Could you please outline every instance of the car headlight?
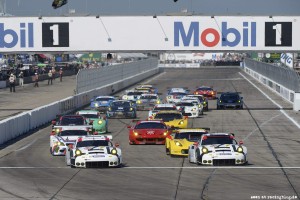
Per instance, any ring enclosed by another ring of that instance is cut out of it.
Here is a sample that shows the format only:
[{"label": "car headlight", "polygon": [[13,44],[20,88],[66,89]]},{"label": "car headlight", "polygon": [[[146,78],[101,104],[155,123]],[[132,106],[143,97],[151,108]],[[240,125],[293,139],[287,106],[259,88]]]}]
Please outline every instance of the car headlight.
[{"label": "car headlight", "polygon": [[160,104],[160,101],[158,100],[155,102],[158,104]]},{"label": "car headlight", "polygon": [[133,111],[133,108],[132,107],[128,110]]},{"label": "car headlight", "polygon": [[165,137],[168,133],[169,132],[164,132],[163,134]]},{"label": "car headlight", "polygon": [[184,121],[180,121],[179,124],[180,125],[184,124]]},{"label": "car headlight", "polygon": [[196,111],[196,108],[193,108],[192,111]]},{"label": "car headlight", "polygon": [[202,153],[204,154],[208,153],[208,149],[205,147],[202,148]]},{"label": "car headlight", "polygon": [[108,109],[110,112],[112,110],[110,106]]},{"label": "car headlight", "polygon": [[139,104],[143,103],[139,100],[136,102]]},{"label": "car headlight", "polygon": [[57,127],[55,130],[56,133],[59,133],[60,131],[59,127],[58,129]]},{"label": "car headlight", "polygon": [[134,136],[138,136],[138,133],[136,132],[134,132]]},{"label": "car headlight", "polygon": [[101,120],[99,120],[98,123],[100,125],[104,122]]},{"label": "car headlight", "polygon": [[174,143],[178,146],[182,146],[182,144],[178,141],[177,141]]},{"label": "car headlight", "polygon": [[239,153],[243,153],[243,149],[240,145],[237,149],[237,150]]},{"label": "car headlight", "polygon": [[80,156],[82,154],[81,150],[77,149],[75,152],[75,154],[76,156]]},{"label": "car headlight", "polygon": [[203,104],[205,105],[206,103],[204,100]]},{"label": "car headlight", "polygon": [[242,101],[238,100],[238,104],[239,103]]},{"label": "car headlight", "polygon": [[171,96],[166,97],[169,99],[171,99]]},{"label": "car headlight", "polygon": [[97,103],[94,104],[96,108],[97,107],[100,105]]},{"label": "car headlight", "polygon": [[128,99],[128,97],[127,96],[123,96],[123,99]]},{"label": "car headlight", "polygon": [[222,103],[221,99],[219,102]]},{"label": "car headlight", "polygon": [[112,149],[111,152],[112,153],[110,154],[117,155],[117,150],[116,149]]},{"label": "car headlight", "polygon": [[64,146],[64,143],[59,141],[55,143],[57,144],[55,145],[60,146]]}]

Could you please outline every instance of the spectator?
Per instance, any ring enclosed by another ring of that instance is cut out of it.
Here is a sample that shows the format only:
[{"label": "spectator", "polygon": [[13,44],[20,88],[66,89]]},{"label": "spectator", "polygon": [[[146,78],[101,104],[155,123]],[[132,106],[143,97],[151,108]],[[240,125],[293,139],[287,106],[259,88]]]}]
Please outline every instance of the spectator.
[{"label": "spectator", "polygon": [[49,70],[48,77],[48,86],[51,81],[51,86],[53,83],[52,84],[53,80],[53,77],[52,70]]},{"label": "spectator", "polygon": [[39,78],[38,73],[35,73],[34,79],[35,85],[34,83],[34,87],[39,87],[38,81],[39,83]]},{"label": "spectator", "polygon": [[10,90],[10,92],[15,92],[15,88],[16,76],[15,78],[14,74],[11,74],[9,78]]},{"label": "spectator", "polygon": [[63,71],[61,67],[59,72],[60,78],[60,82],[62,82],[62,79]]},{"label": "spectator", "polygon": [[52,73],[53,79],[54,81],[56,77],[54,76],[56,76],[56,72],[55,67],[52,67]]},{"label": "spectator", "polygon": [[18,76],[19,78],[19,85],[23,87],[24,87],[24,75],[23,71],[21,71]]}]

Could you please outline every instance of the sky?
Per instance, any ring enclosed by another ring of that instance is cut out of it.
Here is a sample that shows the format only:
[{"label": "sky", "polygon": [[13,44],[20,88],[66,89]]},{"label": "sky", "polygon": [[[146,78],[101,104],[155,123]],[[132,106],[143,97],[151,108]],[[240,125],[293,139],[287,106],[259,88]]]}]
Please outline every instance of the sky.
[{"label": "sky", "polygon": [[[57,16],[68,15],[69,10],[75,10],[75,15],[162,15],[179,13],[183,10],[187,9],[188,12],[193,13],[193,15],[242,15],[284,15],[291,16],[300,15],[300,0],[178,0],[176,3],[172,0],[68,0],[68,4],[58,9],[53,9],[51,5],[53,0],[6,0],[6,14],[7,13],[17,16]],[[4,2],[5,0],[0,0],[0,1]]]}]

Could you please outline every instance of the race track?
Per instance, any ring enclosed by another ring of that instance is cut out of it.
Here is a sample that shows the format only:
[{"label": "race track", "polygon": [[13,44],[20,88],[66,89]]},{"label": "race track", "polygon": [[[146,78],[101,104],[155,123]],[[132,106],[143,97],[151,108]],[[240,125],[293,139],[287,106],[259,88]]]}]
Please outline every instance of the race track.
[{"label": "race track", "polygon": [[[50,126],[43,128],[23,139],[17,141],[1,151],[0,164],[0,199],[38,199],[57,199],[62,200],[66,199],[125,200],[145,200],[161,199],[172,200],[217,199],[223,200],[230,199],[244,200],[260,198],[264,196],[298,196],[300,192],[300,129],[298,128],[300,117],[292,111],[292,105],[284,101],[279,97],[254,81],[268,96],[283,107],[283,112],[264,95],[244,78],[241,74],[251,79],[237,68],[226,68],[188,69],[169,69],[148,82],[156,85],[164,97],[168,87],[188,87],[192,90],[201,85],[213,86],[218,91],[241,91],[244,98],[244,110],[216,110],[216,100],[209,100],[209,111],[204,113],[203,117],[189,120],[189,127],[210,127],[212,132],[234,132],[237,140],[243,140],[248,149],[249,164],[241,167],[206,167],[190,164],[186,158],[179,157],[173,158],[166,155],[164,146],[156,145],[129,145],[127,125],[132,123],[130,119],[109,119],[109,130],[113,136],[115,142],[119,142],[122,149],[124,165],[122,168],[104,169],[72,169],[65,166],[64,157],[52,157],[49,152],[49,140]],[[138,111],[138,118],[145,119],[148,111]],[[284,112],[295,119],[295,124],[283,114]]]}]

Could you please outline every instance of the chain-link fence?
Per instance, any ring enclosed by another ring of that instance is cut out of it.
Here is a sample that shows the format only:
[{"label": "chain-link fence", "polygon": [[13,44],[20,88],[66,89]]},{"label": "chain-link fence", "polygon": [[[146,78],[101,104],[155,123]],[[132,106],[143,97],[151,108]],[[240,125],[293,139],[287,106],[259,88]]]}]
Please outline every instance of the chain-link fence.
[{"label": "chain-link fence", "polygon": [[287,67],[278,66],[253,60],[251,59],[245,58],[245,66],[250,69],[268,78],[269,79],[274,81],[290,90],[291,90],[295,92],[300,92],[300,78],[299,74],[292,69],[291,69]]},{"label": "chain-link fence", "polygon": [[158,60],[154,58],[143,60],[135,62],[128,63],[116,65],[112,65],[100,68],[90,69],[86,69],[80,70],[77,76],[77,82],[76,93],[78,94],[87,91],[118,81],[128,78],[134,75],[158,68]]}]

